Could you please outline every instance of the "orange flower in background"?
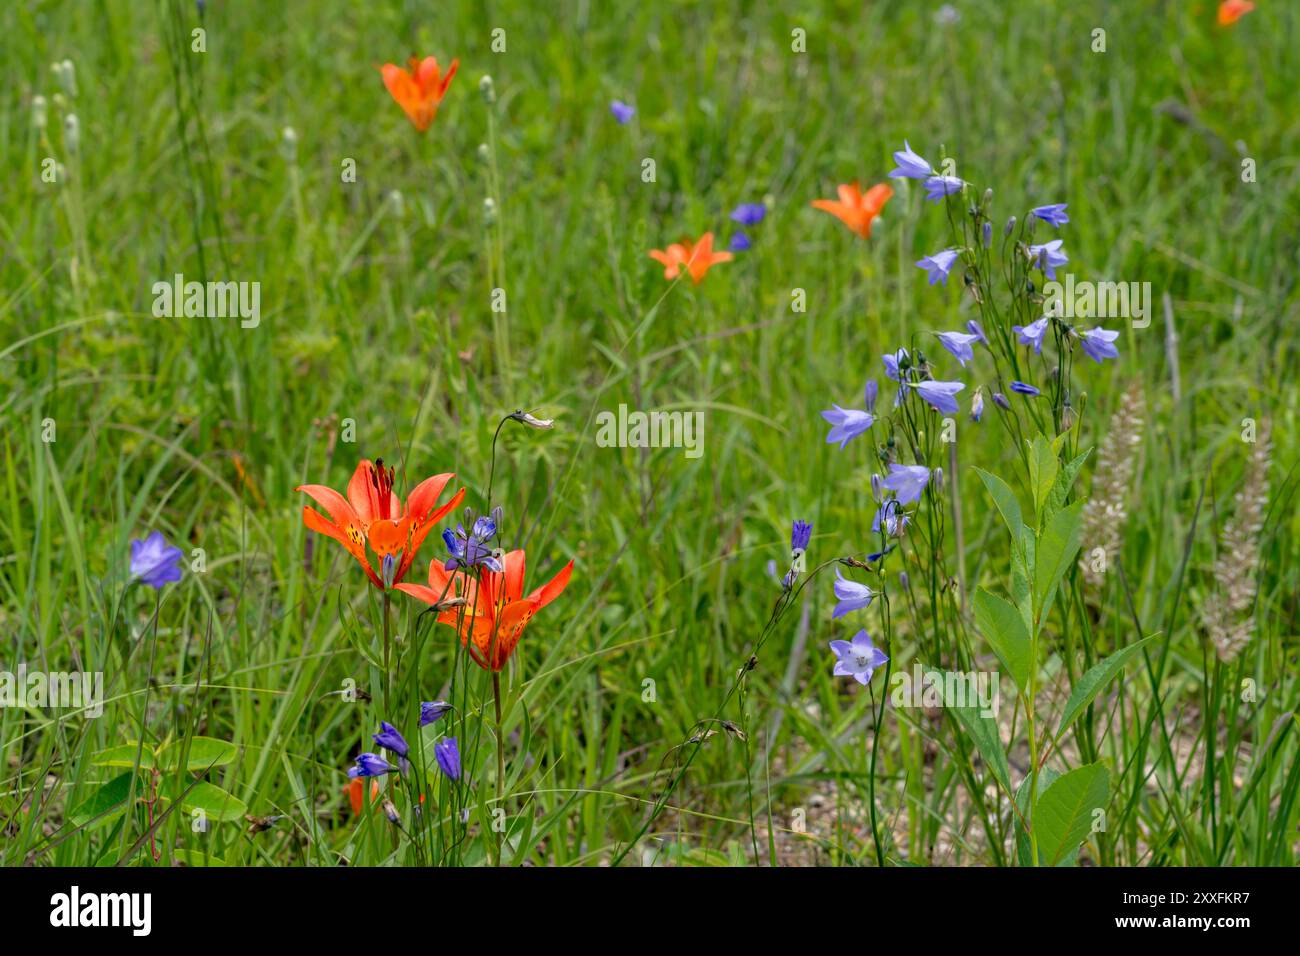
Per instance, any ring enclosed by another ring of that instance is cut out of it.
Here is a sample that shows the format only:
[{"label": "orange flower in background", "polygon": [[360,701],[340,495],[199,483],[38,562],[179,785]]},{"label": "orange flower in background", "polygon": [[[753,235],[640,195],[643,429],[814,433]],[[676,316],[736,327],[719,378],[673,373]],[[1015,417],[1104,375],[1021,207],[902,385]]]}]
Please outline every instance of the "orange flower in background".
[{"label": "orange flower in background", "polygon": [[694,244],[686,239],[668,246],[667,250],[651,250],[648,255],[665,266],[665,278],[671,281],[677,278],[683,266],[686,267],[695,284],[699,283],[714,264],[731,261],[733,257],[730,252],[713,252],[713,234],[707,231]]},{"label": "orange flower in background", "polygon": [[1217,19],[1219,26],[1232,25],[1244,15],[1254,10],[1255,4],[1249,0],[1225,0],[1218,6]]},{"label": "orange flower in background", "polygon": [[[353,779],[342,789],[349,798],[354,815],[359,816],[362,812],[364,801],[364,782],[362,778],[358,777]],[[371,788],[371,802],[376,803],[379,793],[379,781],[373,780]]]},{"label": "orange flower in background", "polygon": [[[382,458],[373,463],[365,459],[359,463],[347,487],[347,498],[324,485],[305,485],[294,489],[308,494],[329,513],[328,519],[309,507],[303,509],[303,521],[308,528],[337,540],[357,559],[376,588],[386,589],[401,581],[413,560],[416,552],[436,522],[459,504],[464,496],[464,489],[459,490],[447,504],[435,509],[438,497],[454,475],[450,473],[433,476],[420,483],[410,494],[405,505],[392,490],[395,469],[384,467]],[[379,560],[380,573],[376,574],[366,550],[367,543]]]},{"label": "orange flower in background", "polygon": [[544,585],[524,597],[525,551],[515,550],[504,555],[500,574],[479,565],[477,582],[465,572],[447,572],[442,562],[434,561],[430,569],[429,585],[400,584],[397,588],[430,605],[456,598],[464,598],[464,606],[443,610],[438,616],[438,621],[458,629],[462,645],[466,645],[473,660],[483,668],[498,672],[502,669],[517,645],[527,624],[536,613],[560,595],[569,581],[574,562],[572,560]]},{"label": "orange flower in background", "polygon": [[458,60],[454,59],[445,75],[441,74],[437,59],[431,56],[423,59],[413,56],[409,60],[409,70],[390,63],[380,67],[385,85],[394,99],[406,114],[418,131],[423,132],[427,130],[436,116],[439,106],[458,67]]},{"label": "orange flower in background", "polygon": [[872,187],[864,194],[860,190],[859,183],[855,182],[838,186],[838,200],[813,200],[810,205],[835,216],[860,237],[864,239],[870,238],[872,222],[877,218],[890,198],[894,195],[894,190],[887,184],[878,184]]}]

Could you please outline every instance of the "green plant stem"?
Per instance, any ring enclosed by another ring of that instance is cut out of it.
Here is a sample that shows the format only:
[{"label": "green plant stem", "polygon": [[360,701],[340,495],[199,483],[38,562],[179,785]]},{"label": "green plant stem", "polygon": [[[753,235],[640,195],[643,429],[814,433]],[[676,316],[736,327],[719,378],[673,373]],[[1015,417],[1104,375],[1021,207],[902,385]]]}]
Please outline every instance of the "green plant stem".
[{"label": "green plant stem", "polygon": [[391,671],[390,648],[390,611],[391,599],[389,591],[385,589],[383,597],[382,615],[383,621],[383,694],[385,713],[391,715]]},{"label": "green plant stem", "polygon": [[[499,672],[493,671],[492,680],[495,709],[496,726],[497,762],[497,774],[496,787],[498,808],[504,809],[505,759],[500,679]],[[497,837],[497,865],[502,865],[502,834],[498,830]]]}]

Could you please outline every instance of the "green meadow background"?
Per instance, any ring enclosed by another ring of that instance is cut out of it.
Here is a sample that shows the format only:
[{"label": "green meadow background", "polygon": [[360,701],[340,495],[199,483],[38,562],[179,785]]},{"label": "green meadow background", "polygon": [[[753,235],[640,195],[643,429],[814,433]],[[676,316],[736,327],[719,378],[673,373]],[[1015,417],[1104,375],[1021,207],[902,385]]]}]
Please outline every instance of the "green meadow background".
[{"label": "green meadow background", "polygon": [[[422,655],[402,673],[400,714],[333,696],[348,678],[375,692],[379,678],[358,649],[373,644],[378,598],[343,550],[302,528],[303,482],[343,487],[360,457],[396,463],[402,493],[429,474],[454,470],[470,507],[483,507],[496,423],[516,407],[557,419],[555,430],[502,429],[493,486],[507,547],[527,547],[530,588],[576,559],[569,589],[529,625],[506,681],[518,697],[507,728],[511,810],[531,822],[511,835],[509,861],[539,865],[876,863],[866,784],[875,740],[875,794],[886,863],[985,864],[1015,859],[974,820],[966,782],[979,766],[948,723],[891,708],[874,729],[870,693],[832,671],[827,643],[866,623],[831,619],[830,571],[818,576],[766,643],[728,717],[744,731],[707,738],[678,788],[664,796],[674,750],[717,710],[772,611],[794,517],[814,523],[811,564],[870,549],[870,442],[827,447],[821,408],[857,405],[883,354],[973,315],[959,279],[931,289],[913,261],[950,244],[944,214],[901,185],[866,243],[808,204],[846,181],[882,182],[905,138],[928,159],[951,156],[1003,219],[1045,202],[1069,202],[1063,237],[1075,278],[1151,282],[1152,325],[1120,323],[1119,362],[1075,364],[1084,444],[1099,443],[1124,389],[1139,385],[1148,413],[1121,557],[1132,593],[1110,582],[1095,616],[1099,654],[1158,631],[1164,666],[1155,690],[1139,662],[1099,705],[1094,742],[1118,784],[1105,831],[1084,845],[1087,862],[1138,865],[1293,864],[1297,845],[1297,525],[1294,489],[1300,205],[1300,6],[1266,0],[1231,29],[1216,27],[1212,2],[955,2],[952,25],[928,2],[717,3],[245,2],[162,2],[13,0],[0,6],[0,410],[0,669],[103,670],[108,704],[97,720],[50,708],[0,708],[0,859],[6,864],[372,864],[409,862],[374,820],[353,820],[343,771],[385,718],[413,737],[416,703],[445,693],[456,645],[449,628],[425,629]],[[182,812],[152,828],[144,808],[87,823],[83,808],[119,770],[94,764],[93,755],[138,742],[202,736],[232,742],[238,753],[206,775],[256,815],[286,817],[257,835],[238,817],[196,834]],[[1273,427],[1270,512],[1263,532],[1256,637],[1234,667],[1216,668],[1200,612],[1215,596],[1218,536],[1249,457],[1240,422],[1268,417]],[[969,466],[1016,478],[1018,454],[1001,427],[966,421],[958,437],[963,506],[967,579],[1005,588],[1007,538]],[[711,229],[725,244],[734,205],[771,198],[750,250],[693,285],[668,283],[646,251]],[[596,447],[594,415],[618,408],[705,411],[704,453]],[[261,283],[261,323],[152,316],[152,283],[184,278]],[[461,64],[432,129],[420,136],[385,91],[377,67],[415,53]],[[128,585],[128,542],[156,528],[207,565],[161,593]],[[896,600],[890,655],[909,668],[931,617]],[[491,795],[492,743],[465,757],[472,787]],[[410,644],[418,605],[398,594],[394,629]],[[442,543],[432,535],[408,580],[420,583]],[[50,64],[75,64],[76,95],[61,91]],[[457,862],[490,860],[488,841],[471,839]],[[636,106],[628,126],[613,121],[612,98]],[[31,120],[35,95],[49,102],[44,133]],[[484,701],[488,683],[474,671],[468,698]],[[1259,690],[1255,703],[1236,704],[1242,679]],[[47,157],[63,167],[57,184],[41,180]],[[491,311],[491,289],[505,289],[507,311]],[[1168,347],[1167,293],[1177,333]]]}]

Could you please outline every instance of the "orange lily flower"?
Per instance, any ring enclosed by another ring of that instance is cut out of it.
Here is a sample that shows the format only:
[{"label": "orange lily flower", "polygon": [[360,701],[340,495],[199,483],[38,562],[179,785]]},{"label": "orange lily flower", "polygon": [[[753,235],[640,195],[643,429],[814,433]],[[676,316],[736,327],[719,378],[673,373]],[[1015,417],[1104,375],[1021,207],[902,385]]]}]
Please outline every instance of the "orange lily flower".
[{"label": "orange lily flower", "polygon": [[429,585],[399,584],[397,588],[430,605],[454,598],[465,598],[464,606],[443,610],[438,616],[438,621],[458,629],[462,645],[466,645],[473,660],[485,669],[500,672],[516,647],[526,626],[535,613],[555,599],[566,588],[574,564],[572,560],[545,585],[524,596],[525,551],[515,549],[502,557],[503,572],[499,573],[480,566],[477,582],[463,572],[447,572],[442,562],[434,561],[430,568]]},{"label": "orange lily flower", "polygon": [[[349,797],[354,816],[359,816],[362,812],[364,797],[364,782],[361,777],[351,779],[343,789],[344,793]],[[376,803],[379,793],[379,784],[377,780],[372,782],[371,791],[371,802]]]},{"label": "orange lily flower", "polygon": [[665,266],[664,277],[670,281],[677,278],[683,265],[687,268],[695,284],[701,282],[707,272],[714,264],[731,261],[733,257],[730,252],[713,252],[713,232],[706,232],[694,244],[688,239],[669,245],[666,250],[651,250],[648,255]]},{"label": "orange lily flower", "polygon": [[857,181],[837,187],[839,200],[815,200],[810,203],[813,207],[827,212],[835,216],[860,237],[864,239],[870,238],[872,222],[881,212],[888,201],[894,194],[893,188],[885,183],[874,185],[863,195]]},{"label": "orange lily flower", "polygon": [[458,60],[454,59],[445,75],[441,74],[437,59],[431,56],[423,59],[413,56],[409,60],[409,70],[390,63],[380,68],[385,85],[394,99],[406,114],[418,131],[425,132],[433,122],[440,104],[458,67]]},{"label": "orange lily flower", "polygon": [[[416,552],[436,522],[459,504],[464,496],[464,489],[459,490],[446,505],[435,508],[438,497],[454,475],[450,473],[433,476],[420,483],[410,494],[405,506],[392,490],[395,469],[384,467],[383,459],[373,463],[365,459],[359,463],[347,487],[347,498],[324,485],[304,485],[294,489],[308,494],[330,514],[328,519],[309,507],[303,507],[303,521],[308,528],[337,540],[357,559],[374,585],[383,590],[401,581],[412,562]],[[367,543],[378,558],[383,577],[376,573],[366,552]]]},{"label": "orange lily flower", "polygon": [[1217,16],[1217,21],[1220,26],[1232,25],[1244,15],[1254,10],[1255,4],[1249,0],[1224,0],[1218,7]]}]

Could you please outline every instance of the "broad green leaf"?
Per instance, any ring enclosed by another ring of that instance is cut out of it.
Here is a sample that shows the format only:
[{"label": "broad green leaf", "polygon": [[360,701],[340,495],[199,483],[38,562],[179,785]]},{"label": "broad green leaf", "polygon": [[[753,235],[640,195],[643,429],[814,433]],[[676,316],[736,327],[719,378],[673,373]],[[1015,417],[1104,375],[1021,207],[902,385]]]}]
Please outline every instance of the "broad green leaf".
[{"label": "broad green leaf", "polygon": [[125,810],[133,772],[127,771],[104,784],[92,793],[89,798],[77,806],[69,815],[70,822],[77,826],[92,830],[111,822]]},{"label": "broad green leaf", "polygon": [[246,813],[248,809],[244,803],[218,786],[205,781],[200,781],[194,785],[182,799],[182,808],[187,811],[202,810],[211,820],[224,821],[240,820]]},{"label": "broad green leaf", "polygon": [[1035,538],[1032,533],[1027,531],[1022,549],[1018,553],[1013,550],[1011,596],[1014,604],[1019,610],[1027,632],[1033,634],[1033,625],[1034,604],[1032,582],[1036,550]]},{"label": "broad green leaf", "polygon": [[1024,620],[1019,611],[1004,599],[981,588],[974,594],[974,609],[976,626],[986,639],[1013,680],[1022,691],[1027,691],[1033,664],[1030,639]]},{"label": "broad green leaf", "polygon": [[1040,862],[1046,865],[1055,866],[1065,861],[1066,857],[1078,848],[1091,829],[1095,811],[1105,809],[1108,801],[1108,773],[1104,765],[1095,763],[1078,768],[1059,777],[1040,794],[1031,823],[1036,833]]},{"label": "broad green leaf", "polygon": [[1040,434],[1033,440],[1028,457],[1030,484],[1036,515],[1039,519],[1039,527],[1041,527],[1047,501],[1055,483],[1060,466],[1057,452],[1050,441]]},{"label": "broad green leaf", "polygon": [[[191,739],[185,768],[191,772],[200,772],[209,768],[224,766],[232,762],[238,756],[238,746],[232,743],[209,737],[196,736]],[[159,756],[159,763],[165,769],[172,770],[176,769],[184,747],[184,741],[178,740],[167,746]]]},{"label": "broad green leaf", "polygon": [[151,769],[155,766],[155,754],[149,746],[139,747],[135,741],[127,744],[103,750],[93,756],[91,760],[92,765],[99,766],[127,768],[135,769],[138,752],[140,768]]},{"label": "broad green leaf", "polygon": [[1089,456],[1091,450],[1085,450],[1062,468],[1052,489],[1048,499],[1046,514],[1049,519],[1064,506],[1066,498],[1082,466]]},{"label": "broad green leaf", "polygon": [[1035,545],[1034,576],[1034,601],[1036,613],[1032,631],[1038,633],[1049,614],[1060,582],[1066,572],[1073,564],[1080,546],[1083,501],[1077,501],[1053,515]]},{"label": "broad green leaf", "polygon": [[[1015,800],[1019,813],[1014,815],[1014,825],[1018,865],[1029,868],[1032,864],[1029,836],[1021,821],[1028,816],[1030,779],[1027,775],[1016,790]],[[1043,793],[1060,776],[1059,772],[1050,767],[1044,767],[1039,774],[1037,783],[1039,794]],[[1062,862],[1068,865],[1073,862],[1073,855]]]},{"label": "broad green leaf", "polygon": [[1073,687],[1057,731],[1058,736],[1062,733],[1077,719],[1105,685],[1116,676],[1127,662],[1146,644],[1154,639],[1153,635],[1121,649],[1105,658],[1082,675]]},{"label": "broad green leaf", "polygon": [[1020,505],[1013,490],[999,477],[981,469],[975,468],[992,498],[1010,533],[1014,544],[1018,544],[1022,538],[1024,526]]},{"label": "broad green leaf", "polygon": [[[1005,792],[1010,793],[1010,779],[1009,768],[1004,748],[1001,741],[995,716],[985,716],[979,703],[973,702],[959,707],[949,702],[948,708],[974,742],[985,764],[995,776]],[[944,680],[944,671],[927,669],[927,678],[940,681]]]}]

